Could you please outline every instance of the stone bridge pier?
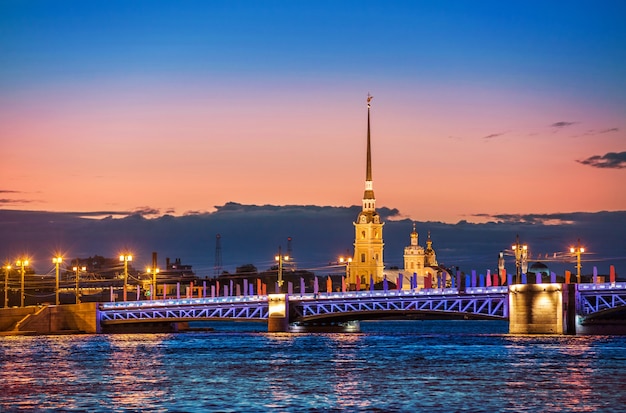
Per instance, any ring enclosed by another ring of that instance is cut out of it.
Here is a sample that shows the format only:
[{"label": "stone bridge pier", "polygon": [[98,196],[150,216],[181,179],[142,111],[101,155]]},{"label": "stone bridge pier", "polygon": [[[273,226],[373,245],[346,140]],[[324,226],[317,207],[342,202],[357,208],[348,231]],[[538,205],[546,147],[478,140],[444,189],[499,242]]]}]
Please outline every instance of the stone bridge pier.
[{"label": "stone bridge pier", "polygon": [[509,289],[509,333],[514,334],[555,334],[576,335],[576,327],[577,293],[575,284],[562,284],[536,284],[512,285]]},{"label": "stone bridge pier", "polygon": [[289,332],[289,300],[287,294],[268,294],[268,332]]}]

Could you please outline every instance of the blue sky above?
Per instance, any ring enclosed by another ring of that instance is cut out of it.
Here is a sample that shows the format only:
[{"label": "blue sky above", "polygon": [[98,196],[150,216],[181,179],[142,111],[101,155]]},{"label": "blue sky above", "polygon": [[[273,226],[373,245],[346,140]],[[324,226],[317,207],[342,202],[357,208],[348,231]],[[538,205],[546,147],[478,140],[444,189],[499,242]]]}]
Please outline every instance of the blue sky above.
[{"label": "blue sky above", "polygon": [[[626,26],[623,21],[626,5],[622,2],[525,2],[451,1],[442,6],[441,2],[320,1],[316,2],[250,1],[198,2],[146,1],[81,2],[77,1],[34,2],[6,1],[1,5],[2,49],[0,81],[4,90],[21,83],[91,80],[99,77],[147,75],[164,78],[190,75],[206,78],[217,75],[249,78],[314,76],[328,79],[382,77],[388,81],[441,82],[503,83],[538,88],[565,88],[593,95],[599,93],[621,99],[626,86],[622,73],[626,63]],[[613,90],[616,80],[622,89]]]}]

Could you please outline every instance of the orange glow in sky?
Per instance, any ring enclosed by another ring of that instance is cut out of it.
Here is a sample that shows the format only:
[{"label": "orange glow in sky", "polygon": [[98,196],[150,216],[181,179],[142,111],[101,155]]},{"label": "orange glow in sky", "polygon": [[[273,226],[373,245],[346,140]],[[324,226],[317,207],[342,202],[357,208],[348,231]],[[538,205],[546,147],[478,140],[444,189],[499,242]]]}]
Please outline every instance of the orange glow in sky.
[{"label": "orange glow in sky", "polygon": [[[242,27],[194,25],[193,13],[184,18],[155,10],[153,18],[177,25],[154,41],[155,29],[132,8],[120,10],[117,22],[100,33],[92,27],[105,4],[97,2],[77,8],[82,20],[67,11],[40,6],[39,25],[29,25],[36,18],[18,4],[2,6],[5,35],[4,69],[0,70],[0,189],[3,209],[128,213],[145,207],[176,215],[206,211],[230,201],[246,204],[306,204],[340,206],[360,205],[365,176],[366,94],[372,93],[373,182],[378,205],[399,209],[402,216],[423,221],[481,221],[477,214],[536,213],[614,210],[626,209],[626,124],[623,73],[614,70],[625,62],[623,36],[608,36],[624,29],[608,17],[620,14],[603,8],[589,15],[579,10],[558,11],[560,26],[552,28],[533,14],[518,15],[518,24],[490,19],[488,8],[475,7],[468,17],[485,31],[455,32],[459,17],[454,11],[423,10],[408,4],[382,10],[392,24],[361,29],[359,15],[377,20],[378,11],[337,5],[322,28],[314,22],[293,26],[280,15],[300,16],[305,11],[286,5],[268,16],[270,32],[255,32],[257,10],[218,10],[241,18]],[[402,17],[426,14],[432,19],[413,25]],[[592,34],[579,32],[580,19],[595,25]],[[609,168],[601,163],[611,153],[618,159]],[[36,39],[49,39],[51,49],[45,51]],[[361,30],[369,30],[367,48],[362,45]],[[208,5],[198,15],[218,13]],[[623,40],[601,43],[606,36]],[[413,42],[426,38],[431,40],[418,46]],[[345,42],[346,50],[337,48],[336,42]],[[551,53],[556,45],[563,55]],[[584,51],[594,65],[581,57]],[[88,45],[92,39],[101,49]]]}]

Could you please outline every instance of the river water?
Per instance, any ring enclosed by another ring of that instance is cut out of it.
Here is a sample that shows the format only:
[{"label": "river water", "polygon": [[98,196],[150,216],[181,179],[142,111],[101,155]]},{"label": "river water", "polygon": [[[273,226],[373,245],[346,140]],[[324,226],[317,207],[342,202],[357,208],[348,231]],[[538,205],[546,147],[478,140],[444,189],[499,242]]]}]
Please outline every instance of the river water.
[{"label": "river water", "polygon": [[205,323],[215,330],[168,334],[25,336],[0,337],[0,411],[87,411],[222,412],[305,411],[458,412],[583,412],[587,411],[626,412],[626,337],[600,336],[515,336],[507,334],[508,323],[497,321],[459,321],[395,321],[361,322],[361,333],[343,334],[268,334],[263,323]]}]

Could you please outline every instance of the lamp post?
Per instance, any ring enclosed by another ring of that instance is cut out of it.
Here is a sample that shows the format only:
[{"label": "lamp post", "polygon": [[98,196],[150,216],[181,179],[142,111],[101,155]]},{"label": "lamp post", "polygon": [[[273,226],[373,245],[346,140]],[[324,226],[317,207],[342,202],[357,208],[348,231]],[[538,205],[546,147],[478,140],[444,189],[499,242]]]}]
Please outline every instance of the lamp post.
[{"label": "lamp post", "polygon": [[147,268],[146,270],[148,274],[152,274],[152,285],[151,300],[152,300],[156,299],[157,279],[157,275],[160,271],[160,269],[155,267],[151,268]]},{"label": "lamp post", "polygon": [[59,266],[62,262],[62,256],[52,257],[52,261],[55,265],[56,269],[56,280],[55,295],[55,299],[56,305],[60,305],[59,292]]},{"label": "lamp post", "polygon": [[128,269],[128,262],[133,260],[132,259],[132,255],[128,254],[122,254],[124,255],[120,255],[119,260],[124,263],[124,275],[123,296],[123,300],[127,302],[127,291]]},{"label": "lamp post", "polygon": [[21,295],[20,306],[24,308],[25,290],[24,282],[25,276],[25,267],[29,265],[29,260],[27,259],[20,259],[16,261],[16,266],[20,267],[21,281]]},{"label": "lamp post", "polygon": [[289,261],[289,256],[287,255],[282,255],[281,248],[279,245],[278,253],[279,254],[275,256],[275,261],[279,262],[278,263],[278,284],[280,288],[284,284],[282,270],[283,272],[283,262],[285,261]]},{"label": "lamp post", "polygon": [[521,284],[521,274],[526,272],[527,266],[528,246],[520,243],[518,234],[516,238],[516,244],[512,245],[512,249],[515,255],[516,263],[516,283]]},{"label": "lamp post", "polygon": [[[76,279],[75,294],[76,300],[76,304],[80,304],[79,291],[79,272],[81,271],[85,271],[86,267],[84,266],[80,267],[77,265],[73,267],[73,269],[76,273],[75,275]],[[77,263],[78,264],[78,260]]]},{"label": "lamp post", "polygon": [[4,288],[4,308],[8,308],[8,281],[9,273],[12,267],[10,264],[6,263],[3,267],[5,271]]},{"label": "lamp post", "polygon": [[580,239],[578,239],[577,246],[575,247],[570,247],[570,253],[575,254],[577,258],[577,266],[576,264],[577,272],[577,283],[581,284],[581,254],[585,252],[585,248],[580,246]]},{"label": "lamp post", "polygon": [[350,277],[350,265],[352,261],[352,257],[345,258],[342,256],[338,258],[340,263],[345,265],[345,283],[349,285]]}]

